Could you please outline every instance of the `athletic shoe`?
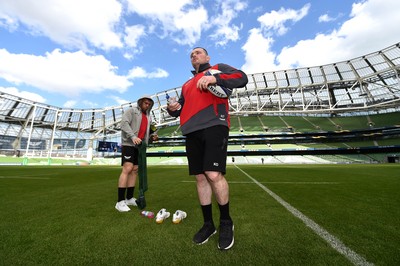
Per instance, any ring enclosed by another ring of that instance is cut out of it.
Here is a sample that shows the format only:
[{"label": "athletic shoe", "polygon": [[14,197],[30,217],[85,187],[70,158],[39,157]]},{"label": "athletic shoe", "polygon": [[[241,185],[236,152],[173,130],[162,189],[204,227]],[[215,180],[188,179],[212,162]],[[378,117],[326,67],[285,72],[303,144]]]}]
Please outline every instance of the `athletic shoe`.
[{"label": "athletic shoe", "polygon": [[184,219],[188,216],[187,215],[186,212],[179,210],[177,210],[173,215],[173,220],[172,220],[174,224],[178,224],[179,223]]},{"label": "athletic shoe", "polygon": [[128,199],[125,200],[126,205],[137,206],[136,199],[137,198],[132,197],[134,198]]},{"label": "athletic shoe", "polygon": [[213,223],[204,223],[203,227],[197,232],[193,238],[194,243],[195,243],[199,245],[206,243],[210,237],[216,233],[216,229]]},{"label": "athletic shoe", "polygon": [[234,235],[233,230],[234,232],[234,226],[232,221],[230,220],[222,220],[220,221],[219,236],[219,241],[218,248],[221,250],[227,250],[231,248],[233,246],[234,242]]},{"label": "athletic shoe", "polygon": [[122,201],[117,202],[115,206],[116,209],[120,212],[126,212],[130,211],[130,209],[127,205],[125,201],[126,200],[122,200]]},{"label": "athletic shoe", "polygon": [[170,216],[170,212],[167,212],[165,208],[162,208],[157,214],[156,219],[156,223],[161,224],[166,219]]}]

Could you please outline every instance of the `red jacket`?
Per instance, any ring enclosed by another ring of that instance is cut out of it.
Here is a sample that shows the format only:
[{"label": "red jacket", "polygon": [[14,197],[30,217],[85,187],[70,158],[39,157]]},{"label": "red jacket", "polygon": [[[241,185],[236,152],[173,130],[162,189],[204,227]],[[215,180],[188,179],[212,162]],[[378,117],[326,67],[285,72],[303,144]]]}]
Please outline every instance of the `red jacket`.
[{"label": "red jacket", "polygon": [[197,82],[210,68],[218,70],[222,72],[214,75],[217,81],[217,85],[219,85],[229,89],[244,87],[248,82],[247,75],[242,71],[225,64],[219,64],[212,66],[209,64],[204,64],[200,66],[198,73],[192,71],[194,77],[187,81],[182,87],[180,98],[178,100],[182,107],[179,111],[169,112],[174,117],[180,116],[181,132],[185,135],[198,130],[218,125],[230,126],[229,106],[227,98],[220,98],[207,91],[200,91],[196,86]]}]

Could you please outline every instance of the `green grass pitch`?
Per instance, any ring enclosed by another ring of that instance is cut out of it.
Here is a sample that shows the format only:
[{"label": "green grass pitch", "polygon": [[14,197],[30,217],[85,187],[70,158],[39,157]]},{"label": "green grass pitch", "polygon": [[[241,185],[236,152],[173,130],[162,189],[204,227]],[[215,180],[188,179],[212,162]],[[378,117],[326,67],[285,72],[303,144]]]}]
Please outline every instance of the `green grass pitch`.
[{"label": "green grass pitch", "polygon": [[[149,189],[146,193],[147,210],[155,212],[164,207],[171,212],[171,217],[161,224],[157,224],[155,220],[140,216],[140,210],[134,209],[128,213],[119,213],[114,208],[117,198],[117,182],[121,167],[111,166],[0,166],[0,265],[350,265],[355,264],[327,242],[306,223],[291,212],[262,187],[266,188],[303,215],[314,222],[367,262],[377,265],[400,265],[400,168],[398,164],[355,165],[248,165],[228,166],[226,178],[230,184],[230,198],[231,214],[235,224],[235,245],[229,251],[219,251],[217,247],[218,233],[205,244],[198,246],[192,243],[192,237],[202,224],[201,211],[198,202],[194,177],[188,176],[187,166],[149,166]],[[186,211],[189,216],[179,224],[172,224],[172,213],[178,209]],[[217,204],[213,204],[214,221],[218,224],[219,214]]]}]

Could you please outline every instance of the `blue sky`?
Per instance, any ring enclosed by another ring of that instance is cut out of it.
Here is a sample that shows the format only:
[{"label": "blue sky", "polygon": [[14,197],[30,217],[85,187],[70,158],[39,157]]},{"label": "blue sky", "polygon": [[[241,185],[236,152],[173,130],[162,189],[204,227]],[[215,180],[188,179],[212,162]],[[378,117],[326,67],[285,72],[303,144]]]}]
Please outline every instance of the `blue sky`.
[{"label": "blue sky", "polygon": [[319,0],[306,1],[300,0],[169,0],[0,0],[0,90],[14,95],[50,105],[67,108],[102,108],[134,101],[142,95],[150,95],[180,86],[191,77],[189,55],[192,48],[196,46],[206,47],[211,57],[211,63],[227,63],[250,74],[282,69],[320,65],[346,60],[385,48],[400,41],[400,0],[343,0],[339,1]]}]

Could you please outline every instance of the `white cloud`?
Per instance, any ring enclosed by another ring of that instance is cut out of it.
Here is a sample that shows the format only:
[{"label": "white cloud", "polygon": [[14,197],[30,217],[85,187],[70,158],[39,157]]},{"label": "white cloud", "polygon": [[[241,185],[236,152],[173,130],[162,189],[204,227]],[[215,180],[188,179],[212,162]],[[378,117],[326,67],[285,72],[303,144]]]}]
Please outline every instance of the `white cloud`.
[{"label": "white cloud", "polygon": [[288,21],[292,21],[296,22],[303,18],[308,12],[311,5],[307,4],[299,10],[287,9],[282,8],[278,11],[273,10],[259,17],[260,27],[251,29],[249,32],[249,36],[242,48],[245,52],[245,63],[242,67],[243,70],[249,73],[258,73],[267,71],[277,69],[276,60],[277,54],[273,51],[272,46],[274,40],[272,37],[275,33],[282,36],[288,30],[285,24]]},{"label": "white cloud", "polygon": [[128,77],[132,79],[139,78],[164,78],[169,76],[168,72],[165,71],[165,70],[157,68],[156,71],[152,72],[148,72],[144,69],[141,67],[133,67],[129,72]]},{"label": "white cloud", "polygon": [[6,14],[1,12],[1,9],[0,12],[0,27],[2,27],[10,31],[11,32],[15,31],[18,27],[18,21],[17,21],[13,18]]},{"label": "white cloud", "polygon": [[[350,20],[344,22],[337,30],[333,30],[330,34],[319,34],[314,39],[299,41],[295,46],[285,48],[278,57],[279,63],[284,67],[310,66],[331,63],[354,58],[389,46],[398,42],[400,33],[400,16],[398,16],[398,10],[400,10],[400,1],[394,0],[386,0],[384,5],[381,0],[371,0],[353,4]],[[293,60],[295,55],[296,60]]]},{"label": "white cloud", "polygon": [[183,12],[174,17],[172,21],[172,25],[167,25],[169,26],[164,29],[168,29],[168,31],[172,32],[172,37],[175,41],[177,43],[181,45],[188,45],[192,46],[195,43],[200,39],[201,35],[202,28],[207,27],[205,23],[208,17],[205,9],[199,8],[201,9],[190,9],[185,13]]},{"label": "white cloud", "polygon": [[[176,0],[172,1],[156,0],[127,0],[129,11],[151,20],[155,24],[161,24],[161,32],[157,32],[157,34],[160,38],[164,38],[168,36],[174,40],[177,43],[181,45],[192,45],[198,41],[201,35],[201,29],[207,26],[208,15],[206,9],[201,5],[195,6],[192,0]],[[151,25],[152,29],[156,29],[155,25]]]},{"label": "white cloud", "polygon": [[[250,31],[248,41],[243,47],[246,58],[246,62],[243,69],[249,72],[257,72],[257,73],[279,69],[285,69],[320,65],[337,62],[350,59],[385,48],[398,42],[400,33],[400,16],[398,16],[398,10],[400,10],[400,1],[396,0],[385,0],[383,5],[382,0],[368,0],[353,4],[351,12],[350,18],[337,28],[333,28],[329,34],[318,34],[313,38],[298,41],[295,45],[285,47],[281,51],[273,52],[272,46],[265,45],[274,42],[271,39],[275,30],[284,32],[286,28],[282,22],[286,21],[288,15],[273,11],[267,14],[274,14],[273,19],[265,20],[265,14],[260,21],[261,24],[259,29]],[[257,57],[254,50],[260,52]],[[261,47],[257,47],[256,42],[259,42]],[[268,29],[267,32],[261,30]]]},{"label": "white cloud", "polygon": [[13,95],[19,97],[26,99],[28,99],[35,102],[41,103],[45,103],[46,101],[46,99],[40,95],[38,94],[26,91],[21,91],[17,88],[13,87],[0,87],[0,91]]},{"label": "white cloud", "polygon": [[123,55],[126,59],[131,60],[135,57],[135,55],[142,53],[143,49],[143,46],[139,45],[141,38],[147,35],[145,31],[145,26],[141,25],[135,25],[131,26],[127,26],[125,29],[124,43],[127,47],[126,51]]},{"label": "white cloud", "polygon": [[124,76],[120,76],[115,73],[117,69],[107,60],[101,55],[93,56],[87,55],[80,51],[72,53],[68,52],[64,53],[57,49],[43,56],[38,56],[23,54],[12,54],[4,49],[0,49],[0,77],[14,84],[25,84],[36,87],[49,92],[53,92],[63,94],[67,96],[72,96],[87,92],[99,93],[105,90],[114,90],[118,92],[124,92],[132,83]]},{"label": "white cloud", "polygon": [[98,108],[99,106],[99,104],[88,100],[83,100],[82,102],[84,106],[85,106],[89,108]]},{"label": "white cloud", "polygon": [[107,98],[113,99],[118,105],[122,105],[128,103],[129,103],[129,101],[120,97],[113,95],[111,96],[110,96]]},{"label": "white cloud", "polygon": [[80,104],[86,108],[98,108],[99,106],[99,104],[92,101],[86,100],[79,101],[77,100],[67,100],[63,105],[64,108],[69,108],[73,109],[74,108],[79,104]]},{"label": "white cloud", "polygon": [[276,55],[272,50],[271,47],[273,43],[273,39],[270,37],[265,38],[260,31],[260,29],[251,29],[249,37],[246,43],[242,48],[245,52],[245,59],[246,63],[241,67],[245,72],[250,73],[256,73],[263,72],[267,70],[276,68],[274,62]]},{"label": "white cloud", "polygon": [[238,13],[246,9],[247,7],[247,3],[236,0],[222,0],[224,1],[219,1],[221,5],[221,11],[219,15],[212,19],[212,28],[216,28],[214,32],[210,36],[211,39],[216,41],[216,45],[224,46],[230,41],[236,42],[240,38],[239,33],[243,25],[238,26],[236,25],[231,25],[232,20],[238,16]]},{"label": "white cloud", "polygon": [[122,7],[119,1],[115,0],[104,0],[100,1],[94,0],[67,0],[37,0],[33,1],[19,0],[11,1],[0,1],[0,18],[7,18],[2,20],[2,24],[6,24],[10,28],[15,28],[17,23],[21,23],[31,30],[32,34],[44,35],[58,43],[71,47],[86,49],[87,42],[96,47],[103,49],[108,49],[122,46],[119,36],[114,32],[114,28],[119,22],[122,11]]},{"label": "white cloud", "polygon": [[145,0],[147,1],[139,0],[127,0],[129,9],[134,12],[146,16],[155,16],[161,18],[169,14],[177,14],[182,11],[185,6],[192,4],[193,0],[177,0],[173,1],[155,0]]},{"label": "white cloud", "polygon": [[288,9],[282,8],[277,11],[274,10],[259,17],[258,20],[263,28],[267,30],[271,30],[275,31],[277,35],[284,35],[288,29],[285,25],[286,22],[289,21],[297,22],[303,18],[307,15],[311,5],[310,4],[306,4],[299,10]]},{"label": "white cloud", "polygon": [[125,28],[126,35],[124,38],[125,44],[129,46],[129,47],[136,48],[138,47],[138,43],[141,37],[145,36],[146,35],[145,31],[145,27],[142,25],[135,25],[133,26],[129,26]]},{"label": "white cloud", "polygon": [[77,104],[78,102],[75,100],[70,100],[66,101],[63,105],[64,108],[74,108]]},{"label": "white cloud", "polygon": [[311,40],[302,40],[292,47],[285,47],[277,57],[278,65],[277,67],[281,69],[320,65],[337,62],[341,60],[342,58],[351,59],[351,53],[345,49],[343,49],[343,38],[335,31],[328,35],[320,34]]},{"label": "white cloud", "polygon": [[324,14],[322,15],[318,18],[319,23],[320,22],[329,22],[334,20],[336,19],[331,17],[327,14]]}]

